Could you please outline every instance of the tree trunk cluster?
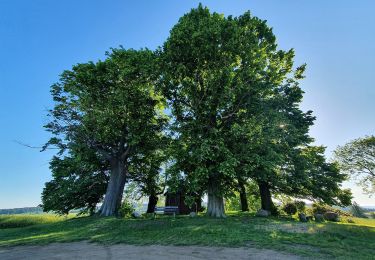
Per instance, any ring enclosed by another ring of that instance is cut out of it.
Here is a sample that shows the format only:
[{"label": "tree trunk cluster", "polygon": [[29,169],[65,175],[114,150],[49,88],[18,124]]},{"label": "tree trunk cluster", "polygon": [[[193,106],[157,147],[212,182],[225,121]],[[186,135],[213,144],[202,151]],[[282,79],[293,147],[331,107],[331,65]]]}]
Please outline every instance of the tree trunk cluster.
[{"label": "tree trunk cluster", "polygon": [[[99,214],[102,216],[115,216],[120,208],[123,195],[123,192],[126,181],[126,175],[127,173],[125,165],[119,160],[113,160],[111,164],[111,170],[110,179],[107,188],[103,203],[100,209]],[[219,218],[225,217],[224,200],[219,190],[216,182],[211,177],[208,182],[207,191],[208,197],[207,216]],[[275,210],[275,207],[272,200],[269,183],[262,181],[258,181],[259,191],[260,189],[261,204],[261,208],[270,212],[273,214]],[[245,183],[240,181],[239,186],[241,209],[243,211],[249,211],[249,206],[248,204]],[[158,201],[157,195],[151,194],[148,202],[147,213],[153,213]]]}]

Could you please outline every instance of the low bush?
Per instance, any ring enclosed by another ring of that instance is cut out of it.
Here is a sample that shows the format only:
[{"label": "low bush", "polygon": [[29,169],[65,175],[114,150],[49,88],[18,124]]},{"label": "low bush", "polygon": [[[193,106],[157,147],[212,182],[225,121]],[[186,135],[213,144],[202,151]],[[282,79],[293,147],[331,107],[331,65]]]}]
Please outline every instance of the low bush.
[{"label": "low bush", "polygon": [[291,202],[290,203],[286,203],[283,207],[283,211],[289,215],[293,215],[297,213],[297,207],[295,203]]},{"label": "low bush", "polygon": [[124,200],[120,207],[118,215],[122,218],[126,217],[130,217],[132,213],[133,213],[135,209],[134,207],[129,201],[125,200]]},{"label": "low bush", "polygon": [[306,203],[303,201],[295,201],[294,203],[296,207],[298,212],[304,213],[306,209]]},{"label": "low bush", "polygon": [[306,205],[304,201],[296,201],[290,202],[291,201],[287,202],[283,205],[282,209],[285,213],[289,215],[293,215],[297,213],[306,213]]},{"label": "low bush", "polygon": [[336,213],[340,216],[352,217],[350,216],[353,216],[349,213],[336,208],[334,208],[328,205],[320,203],[314,203],[312,206],[312,213],[313,215],[318,214],[323,214],[323,215],[328,212],[332,212]]}]

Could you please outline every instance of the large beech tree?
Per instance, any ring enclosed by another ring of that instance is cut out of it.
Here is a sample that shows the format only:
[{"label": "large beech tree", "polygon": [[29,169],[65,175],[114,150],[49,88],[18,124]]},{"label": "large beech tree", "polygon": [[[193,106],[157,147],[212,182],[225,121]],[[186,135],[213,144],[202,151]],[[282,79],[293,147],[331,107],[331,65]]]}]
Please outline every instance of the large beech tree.
[{"label": "large beech tree", "polygon": [[[298,147],[305,146],[313,140],[308,134],[309,128],[313,123],[314,118],[311,111],[303,112],[299,107],[303,93],[299,86],[299,79],[303,78],[304,65],[294,71],[293,76],[285,77],[277,87],[273,88],[273,92],[260,104],[260,108],[259,112],[249,111],[253,114],[237,118],[236,127],[232,130],[228,139],[232,144],[232,149],[236,154],[240,162],[237,171],[239,178],[245,179],[250,177],[258,183],[261,199],[262,208],[269,211],[274,212],[274,206],[272,202],[271,187],[276,186],[280,183],[280,169],[284,168],[290,157]],[[285,73],[293,73],[292,66],[293,52],[287,52],[284,57],[290,66],[285,69]]]},{"label": "large beech tree", "polygon": [[[341,183],[347,178],[346,174],[341,173],[335,164],[326,163],[323,147],[309,146],[313,139],[307,134],[315,118],[311,115],[311,111],[303,112],[299,107],[303,93],[299,86],[299,80],[303,78],[304,65],[294,70],[294,76],[287,78],[274,91],[265,102],[262,102],[262,110],[257,116],[237,118],[237,123],[227,138],[232,144],[232,149],[240,162],[236,169],[239,181],[239,185],[243,185],[243,180],[250,178],[258,183],[262,209],[269,211],[275,215],[276,209],[272,201],[272,193],[289,195],[295,197],[316,200],[332,205],[346,205],[350,204],[351,195],[349,191],[341,188]],[[244,189],[240,189],[240,193],[244,193]],[[290,60],[293,56],[289,52]],[[241,202],[245,200],[241,198]]]},{"label": "large beech tree", "polygon": [[176,153],[174,171],[180,174],[185,174],[190,181],[192,187],[205,186],[208,196],[207,215],[217,217],[224,217],[223,197],[229,189],[235,185],[235,180],[237,176],[236,169],[241,162],[231,147],[228,137],[232,132],[242,128],[242,124],[260,114],[265,105],[292,70],[292,62],[293,52],[277,50],[274,34],[264,21],[252,16],[248,12],[238,17],[228,17],[215,13],[211,13],[200,5],[197,9],[192,10],[181,18],[171,31],[170,36],[164,44],[161,55],[163,74],[161,81],[164,94],[169,101],[174,119],[175,140],[181,144]]},{"label": "large beech tree", "polygon": [[53,120],[45,126],[54,135],[46,146],[55,145],[62,149],[59,154],[63,155],[70,150],[78,146],[93,151],[99,159],[110,165],[109,180],[100,213],[103,216],[116,215],[121,202],[125,183],[128,176],[128,170],[133,160],[143,158],[143,154],[156,149],[162,137],[162,132],[166,119],[162,112],[164,108],[163,98],[155,91],[154,84],[157,77],[155,66],[155,55],[150,50],[127,50],[122,49],[112,49],[104,61],[86,63],[75,65],[72,69],[63,72],[59,82],[53,85],[51,91],[56,106],[49,112]]},{"label": "large beech tree", "polygon": [[[316,198],[327,203],[346,205],[350,198],[349,192],[340,189],[340,184],[346,177],[337,170],[337,165],[327,163],[323,155],[324,149],[309,146],[313,139],[307,134],[314,120],[311,111],[304,112],[299,108],[303,94],[298,82],[302,79],[305,66],[294,67],[294,50],[278,50],[275,36],[266,22],[252,16],[247,12],[238,17],[226,16],[211,12],[200,5],[181,18],[171,31],[168,39],[156,53],[146,50],[113,49],[104,61],[79,64],[62,74],[59,82],[52,86],[52,94],[56,105],[50,112],[52,120],[45,126],[54,135],[45,146],[54,145],[61,149],[51,163],[55,179],[47,184],[44,194],[45,207],[56,208],[56,196],[51,196],[54,190],[61,192],[69,188],[69,182],[80,191],[79,196],[89,203],[83,206],[91,210],[102,198],[102,189],[94,194],[89,193],[89,182],[95,182],[96,173],[105,169],[105,194],[100,214],[104,216],[116,215],[122,199],[125,182],[132,179],[142,193],[149,196],[149,212],[153,211],[161,186],[160,165],[167,160],[170,188],[182,184],[192,203],[205,192],[208,196],[207,216],[225,217],[223,197],[232,195],[234,189],[239,191],[244,211],[248,210],[245,185],[249,179],[258,184],[263,209],[273,211],[272,192],[307,198]],[[170,127],[165,129],[167,118],[163,113],[167,100],[172,117]],[[61,212],[78,205],[67,201]],[[81,156],[85,153],[91,156],[89,160]],[[83,166],[94,162],[91,168]]]}]

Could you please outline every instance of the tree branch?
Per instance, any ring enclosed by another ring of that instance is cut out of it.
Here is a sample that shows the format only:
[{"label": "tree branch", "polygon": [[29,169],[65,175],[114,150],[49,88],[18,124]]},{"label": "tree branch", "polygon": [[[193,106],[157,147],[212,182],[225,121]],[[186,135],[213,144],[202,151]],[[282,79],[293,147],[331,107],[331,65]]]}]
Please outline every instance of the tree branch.
[{"label": "tree branch", "polygon": [[45,148],[44,146],[33,146],[22,142],[17,140],[13,140],[13,142],[14,142],[25,147],[33,149],[50,149],[48,150],[55,149],[59,149],[61,148],[55,147],[49,147]]},{"label": "tree branch", "polygon": [[128,146],[125,150],[120,156],[120,158],[122,161],[126,159],[129,154],[131,150],[131,146]]}]

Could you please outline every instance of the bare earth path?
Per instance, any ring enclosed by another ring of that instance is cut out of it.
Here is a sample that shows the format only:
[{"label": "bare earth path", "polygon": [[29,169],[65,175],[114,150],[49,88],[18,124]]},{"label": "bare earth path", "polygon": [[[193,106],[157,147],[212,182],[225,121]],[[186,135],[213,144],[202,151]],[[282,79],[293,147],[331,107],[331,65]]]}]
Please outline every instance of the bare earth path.
[{"label": "bare earth path", "polygon": [[294,255],[266,249],[250,248],[231,248],[211,247],[189,246],[160,246],[156,245],[144,246],[125,245],[121,244],[115,245],[103,245],[85,242],[75,242],[73,243],[56,243],[48,245],[38,246],[21,246],[5,248],[0,248],[0,259],[5,260],[12,259],[109,259],[134,259],[145,260],[154,259],[158,260],[167,259],[176,259],[180,260],[185,259],[193,260],[204,259],[229,259],[233,260],[242,259],[254,259],[258,260],[273,259],[277,259],[281,260],[288,259],[302,259]]}]

